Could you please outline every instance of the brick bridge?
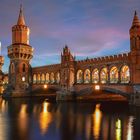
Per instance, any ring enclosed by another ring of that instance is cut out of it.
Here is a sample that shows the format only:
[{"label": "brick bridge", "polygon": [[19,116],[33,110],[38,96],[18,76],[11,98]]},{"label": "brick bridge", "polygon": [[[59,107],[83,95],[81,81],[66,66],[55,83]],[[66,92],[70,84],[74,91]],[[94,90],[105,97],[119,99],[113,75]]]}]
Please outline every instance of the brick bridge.
[{"label": "brick bridge", "polygon": [[93,89],[93,90],[98,86],[100,86],[100,89],[103,90],[111,91],[122,95],[127,97],[132,93],[137,92],[135,86],[139,87],[140,85],[140,22],[138,18],[137,13],[135,12],[133,20],[132,25],[129,31],[130,35],[130,52],[121,54],[102,57],[93,58],[91,59],[87,58],[83,60],[76,60],[76,59],[72,54],[68,46],[65,46],[61,54],[61,63],[59,64],[54,65],[50,65],[39,67],[32,68],[32,82],[33,80],[32,89],[34,90],[38,88],[43,88],[45,84],[46,85],[50,88],[65,89],[63,90],[73,91],[77,93],[80,93],[88,91],[87,89]]},{"label": "brick bridge", "polygon": [[68,46],[65,46],[61,54],[61,61],[59,64],[49,65],[38,67],[31,67],[30,62],[33,56],[34,49],[30,46],[29,41],[29,28],[30,27],[26,26],[23,14],[22,8],[21,6],[17,24],[12,27],[12,44],[8,48],[8,56],[10,59],[10,63],[8,76],[9,80],[8,87],[5,92],[4,96],[8,97],[27,96],[31,95],[28,93],[35,91],[39,89],[48,88],[52,88],[57,90],[68,91],[64,93],[71,93],[75,92],[77,94],[81,94],[89,92],[96,89],[99,85],[101,90],[105,90],[114,92],[120,94],[127,97],[131,94],[135,92],[139,92],[140,82],[140,22],[138,18],[137,13],[135,12],[131,27],[129,31],[130,37],[130,51],[127,53],[102,57],[92,58],[91,59],[87,58],[83,60],[77,60],[75,56],[73,56]]}]

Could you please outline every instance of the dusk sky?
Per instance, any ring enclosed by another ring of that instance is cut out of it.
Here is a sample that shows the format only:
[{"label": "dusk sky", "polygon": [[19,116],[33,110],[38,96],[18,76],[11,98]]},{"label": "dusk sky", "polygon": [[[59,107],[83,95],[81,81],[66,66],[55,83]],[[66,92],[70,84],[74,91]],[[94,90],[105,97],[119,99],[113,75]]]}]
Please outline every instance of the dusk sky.
[{"label": "dusk sky", "polygon": [[[88,56],[89,58],[99,56],[103,56],[127,52],[129,51],[129,31],[132,21],[134,15],[134,11],[137,10],[138,15],[140,18],[140,0],[81,0],[22,0],[22,2],[26,24],[30,29],[31,32],[30,37],[30,44],[34,49],[34,56],[31,63],[33,67],[36,66],[59,63],[60,61],[60,54],[63,47],[67,44],[71,50],[73,54],[77,55],[76,59],[84,59]],[[11,27],[17,23],[18,13],[19,15],[20,0],[0,0],[0,40],[2,44],[2,54],[5,58],[5,63],[3,69],[5,72],[8,71],[9,62],[9,58],[7,56],[7,48],[11,43]]]}]

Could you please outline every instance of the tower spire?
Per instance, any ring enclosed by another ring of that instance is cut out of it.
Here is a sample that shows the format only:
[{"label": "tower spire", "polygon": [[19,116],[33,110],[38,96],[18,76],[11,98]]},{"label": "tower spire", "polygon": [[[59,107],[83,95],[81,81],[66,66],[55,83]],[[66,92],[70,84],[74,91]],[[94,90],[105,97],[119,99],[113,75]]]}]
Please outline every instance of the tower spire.
[{"label": "tower spire", "polygon": [[132,25],[133,26],[140,26],[140,22],[136,11],[135,11],[133,20]]},{"label": "tower spire", "polygon": [[21,3],[20,8],[19,17],[18,18],[17,25],[25,25],[25,22],[23,12],[23,8]]}]

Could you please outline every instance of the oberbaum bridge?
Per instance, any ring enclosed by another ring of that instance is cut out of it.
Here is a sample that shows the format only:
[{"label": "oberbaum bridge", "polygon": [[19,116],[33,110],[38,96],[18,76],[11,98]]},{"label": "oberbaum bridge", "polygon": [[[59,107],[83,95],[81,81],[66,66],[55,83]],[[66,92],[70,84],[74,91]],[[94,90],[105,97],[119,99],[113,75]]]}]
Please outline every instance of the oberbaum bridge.
[{"label": "oberbaum bridge", "polygon": [[68,46],[65,46],[61,54],[61,62],[58,64],[48,65],[37,67],[31,67],[30,62],[33,56],[34,49],[30,46],[29,41],[29,37],[30,31],[29,27],[25,23],[22,7],[20,7],[20,11],[18,19],[17,24],[12,27],[12,42],[10,46],[8,46],[8,56],[10,60],[9,71],[7,75],[2,72],[2,66],[4,63],[4,57],[0,55],[0,87],[3,98],[14,97],[19,97],[34,96],[35,91],[43,89],[56,89],[56,100],[67,100],[72,97],[76,97],[81,96],[85,94],[89,95],[89,93],[95,94],[93,93],[98,90],[103,90],[111,92],[125,97],[129,102],[133,104],[140,105],[140,22],[138,18],[137,13],[135,12],[131,27],[129,31],[130,37],[130,52],[121,54],[102,57],[92,58],[93,59],[76,60],[72,54]]}]

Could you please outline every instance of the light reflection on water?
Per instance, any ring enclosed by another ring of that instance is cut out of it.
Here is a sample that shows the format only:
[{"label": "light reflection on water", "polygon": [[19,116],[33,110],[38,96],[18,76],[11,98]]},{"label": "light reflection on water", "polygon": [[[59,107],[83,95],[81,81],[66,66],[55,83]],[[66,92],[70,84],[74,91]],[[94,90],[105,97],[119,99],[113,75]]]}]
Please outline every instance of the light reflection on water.
[{"label": "light reflection on water", "polygon": [[49,111],[48,113],[48,109],[49,103],[45,102],[43,102],[43,107],[42,111],[39,116],[39,120],[41,132],[43,135],[47,132],[50,122],[51,124],[52,119],[52,115]]},{"label": "light reflection on water", "polygon": [[8,101],[0,100],[0,140],[16,140],[14,139],[23,140],[45,140],[43,139],[53,140],[102,140],[100,139],[107,140],[128,140],[137,139],[136,137],[140,136],[138,132],[140,130],[140,126],[137,124],[140,124],[140,116],[136,113],[125,108],[130,108],[127,104],[99,103],[101,104],[89,103],[54,103],[44,102],[44,100],[34,99],[27,99],[25,100],[15,99]]},{"label": "light reflection on water", "polygon": [[100,104],[96,104],[95,109],[95,111],[93,115],[93,123],[94,121],[93,125],[94,124],[93,128],[93,132],[95,140],[98,140],[99,139],[100,129],[101,126],[99,125],[101,125],[102,113],[100,109]]}]

